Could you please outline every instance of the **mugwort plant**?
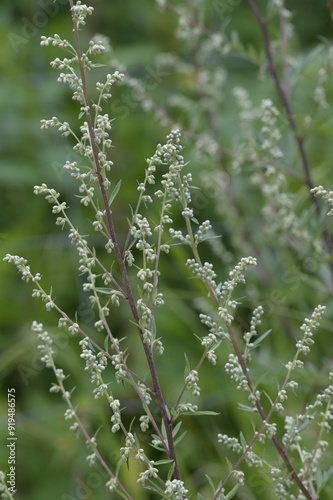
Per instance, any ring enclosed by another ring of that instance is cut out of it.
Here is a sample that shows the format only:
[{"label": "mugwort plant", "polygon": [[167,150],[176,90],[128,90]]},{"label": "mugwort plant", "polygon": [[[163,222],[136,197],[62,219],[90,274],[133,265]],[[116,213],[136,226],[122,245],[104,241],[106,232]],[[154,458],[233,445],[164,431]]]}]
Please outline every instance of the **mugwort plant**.
[{"label": "mugwort plant", "polygon": [[[4,260],[15,265],[23,280],[32,284],[32,295],[59,316],[58,326],[78,347],[83,368],[91,380],[90,405],[103,401],[109,416],[109,437],[116,436],[121,446],[108,458],[107,445],[83,416],[73,383],[61,365],[61,352],[55,353],[53,333],[39,321],[33,323],[42,363],[53,372],[54,382],[49,390],[64,399],[64,416],[70,430],[80,436],[86,444],[88,464],[105,470],[105,498],[189,500],[221,500],[253,498],[308,499],[328,498],[332,488],[332,460],[333,376],[332,360],[321,370],[321,386],[307,398],[307,363],[326,307],[315,302],[288,339],[288,356],[276,365],[269,341],[284,334],[268,325],[290,299],[270,286],[270,274],[276,271],[264,262],[277,250],[287,267],[278,272],[293,294],[300,293],[310,254],[322,289],[332,292],[332,245],[327,220],[323,217],[320,197],[326,201],[332,216],[333,194],[321,186],[315,187],[305,140],[308,131],[313,131],[314,112],[296,120],[292,100],[292,75],[303,70],[289,54],[289,42],[294,36],[291,13],[281,0],[272,0],[263,15],[254,0],[239,2],[188,2],[156,1],[160,13],[173,15],[177,21],[175,37],[193,54],[193,62],[175,54],[160,54],[157,62],[162,74],[184,74],[192,82],[191,92],[173,92],[164,108],[159,106],[143,85],[111,54],[109,73],[92,87],[89,77],[94,72],[96,56],[112,50],[106,37],[97,35],[84,47],[80,36],[94,9],[80,1],[68,0],[74,30],[70,41],[56,35],[41,37],[41,46],[58,48],[60,54],[50,65],[59,72],[58,82],[68,85],[78,109],[78,120],[73,124],[56,117],[41,120],[41,129],[55,128],[71,145],[76,159],[62,165],[86,214],[86,225],[80,229],[72,219],[70,207],[59,192],[45,183],[34,186],[34,194],[45,198],[54,214],[56,226],[66,232],[78,256],[78,273],[96,320],[89,328],[59,305],[56,294],[22,256],[7,254]],[[118,125],[112,114],[112,94],[119,86],[130,89],[138,103],[170,131],[147,161],[137,185],[136,201],[128,215],[128,227],[118,227],[115,216],[123,185],[113,179],[112,130]],[[161,323],[171,313],[165,275],[177,251],[184,275],[196,294],[190,305],[199,327],[189,342],[196,343],[196,357],[185,355],[185,362],[176,354],[182,347]],[[259,78],[274,87],[256,104],[247,88],[235,85],[228,96],[238,121],[233,133],[221,133],[228,75],[225,67],[214,62],[226,60],[235,52],[259,68]],[[236,33],[229,33],[225,19],[245,7],[262,39],[262,54],[244,46]],[[333,65],[333,48],[323,48],[324,65],[317,71],[312,105],[319,114],[328,110],[326,83]],[[220,380],[220,399],[210,407],[205,372]],[[208,439],[185,433],[199,420],[212,429]],[[243,414],[237,435],[230,428],[227,415],[229,405],[233,414]],[[169,387],[167,372],[185,372],[177,386]],[[127,392],[136,403],[133,419],[129,421],[126,411]],[[0,479],[2,498],[13,498],[2,472]],[[186,450],[191,439],[197,440],[197,456],[188,457]],[[274,41],[269,22],[278,23],[279,45]],[[217,11],[221,30],[213,31],[210,23]],[[207,205],[213,204],[214,221],[205,218]],[[127,478],[134,462],[135,486]],[[124,326],[115,325],[118,309]],[[299,183],[299,190],[290,187],[290,178]],[[250,228],[244,215],[247,209],[253,224]],[[226,409],[224,394],[233,392]]]}]

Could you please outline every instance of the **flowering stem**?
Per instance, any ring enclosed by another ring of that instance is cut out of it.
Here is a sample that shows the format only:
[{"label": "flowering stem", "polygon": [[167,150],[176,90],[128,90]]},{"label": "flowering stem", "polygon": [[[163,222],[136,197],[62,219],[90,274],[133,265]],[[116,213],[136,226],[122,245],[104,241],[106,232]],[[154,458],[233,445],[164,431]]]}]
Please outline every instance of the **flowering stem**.
[{"label": "flowering stem", "polygon": [[[89,444],[93,446],[93,441],[87,432],[85,428],[77,414],[73,405],[70,399],[69,393],[66,390],[64,386],[62,381],[57,376],[57,370],[53,360],[53,358],[51,362],[52,369],[57,378],[60,389],[62,393],[63,397],[72,413],[79,428]],[[130,500],[133,500],[132,496],[130,495],[124,487],[119,481],[116,476],[111,470],[106,463],[99,451],[95,447],[94,452],[98,460],[107,473],[111,477],[117,481],[117,486],[122,492],[124,496]]]},{"label": "flowering stem", "polygon": [[[320,449],[320,445],[322,438],[323,435],[325,431],[325,423],[330,417],[331,413],[332,401],[332,397],[330,397],[327,403],[325,412],[322,413],[322,421],[320,425],[320,430],[318,435],[317,438],[316,444],[312,452],[312,455],[308,462],[304,472],[304,478],[306,478],[310,475],[311,468],[315,460],[317,453]],[[299,499],[299,492],[295,495],[295,500]]]},{"label": "flowering stem", "polygon": [[[111,209],[110,207],[99,160],[97,144],[91,116],[91,110],[89,102],[84,65],[82,59],[82,55],[77,21],[73,18],[76,48],[81,79],[83,96],[88,129],[92,151],[95,170],[97,176],[105,210],[110,238],[114,246],[114,250],[123,280],[126,293],[126,299],[129,305],[140,336],[147,360],[153,383],[154,393],[159,407],[166,431],[168,445],[166,451],[169,457],[174,463],[174,477],[179,480],[181,479],[180,473],[177,461],[172,430],[172,421],[168,414],[167,408],[165,403],[153,357],[152,347],[144,342],[143,337],[143,333],[139,325],[140,319],[130,283],[127,271],[124,257],[120,249],[115,230]],[[68,1],[72,10],[74,6],[73,0]]]},{"label": "flowering stem", "polygon": [[[235,352],[243,374],[246,380],[250,393],[253,397],[257,411],[263,422],[263,425],[259,433],[253,437],[251,446],[260,434],[268,420],[266,415],[254,390],[250,375],[246,365],[246,361],[242,355],[234,330],[229,323],[225,322],[225,324],[229,334],[230,340]],[[277,450],[291,474],[291,477],[308,500],[313,500],[313,498],[307,490],[291,464],[285,450],[283,448],[276,437],[272,436],[272,441]],[[185,217],[188,232],[190,239],[190,243],[193,254],[197,263],[202,267],[202,263],[194,238],[193,232],[189,218]],[[220,306],[220,302],[211,284],[207,278],[203,277],[202,279],[212,300],[218,308]],[[222,485],[213,497],[216,498],[222,489]],[[182,195],[183,206],[186,206],[186,201]]]},{"label": "flowering stem", "polygon": [[[233,346],[242,370],[243,375],[246,377],[247,384],[249,388],[250,392],[254,397],[255,405],[257,409],[259,415],[264,423],[265,424],[268,420],[268,419],[257,397],[253,388],[251,379],[244,359],[241,353],[236,337],[235,333],[230,325],[226,324],[230,338],[231,342]],[[308,500],[313,500],[312,496],[305,487],[301,480],[295,471],[284,449],[276,437],[272,436],[272,441],[290,473],[291,473],[291,477]]]},{"label": "flowering stem", "polygon": [[[153,392],[153,389],[140,377],[135,374],[128,368],[126,363],[124,361],[124,366],[130,381],[132,382],[142,404],[146,406],[145,400],[141,390],[135,383],[136,379],[140,381],[146,387]],[[104,326],[106,330],[114,348],[118,355],[120,352],[117,342],[115,340],[112,333],[104,314],[100,308],[100,312]],[[151,412],[147,412],[149,419],[161,441],[164,447],[167,448],[162,434]]]}]

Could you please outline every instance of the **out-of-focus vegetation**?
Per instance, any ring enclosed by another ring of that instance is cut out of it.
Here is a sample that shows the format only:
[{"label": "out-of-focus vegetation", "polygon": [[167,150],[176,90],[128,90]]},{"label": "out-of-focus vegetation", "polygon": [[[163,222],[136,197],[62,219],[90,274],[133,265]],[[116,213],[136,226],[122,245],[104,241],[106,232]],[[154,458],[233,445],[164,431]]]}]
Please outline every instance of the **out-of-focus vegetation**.
[{"label": "out-of-focus vegetation", "polygon": [[[72,123],[77,117],[77,108],[66,87],[56,83],[56,74],[49,66],[49,61],[58,55],[55,49],[40,48],[40,36],[58,33],[69,38],[71,29],[67,6],[64,1],[52,10],[52,2],[28,0],[2,0],[0,7],[0,138],[0,238],[1,258],[8,252],[26,256],[35,272],[40,271],[53,290],[61,306],[72,315],[77,310],[80,318],[91,328],[93,319],[74,268],[77,261],[76,252],[70,247],[66,234],[55,229],[54,219],[45,200],[32,194],[33,186],[45,182],[59,190],[72,209],[72,216],[79,226],[82,222],[82,207],[73,194],[71,183],[60,167],[72,154],[69,146],[54,132],[40,130],[40,119],[57,115]],[[17,477],[20,500],[111,499],[105,491],[100,471],[89,469],[85,461],[84,444],[69,432],[63,417],[64,407],[61,400],[48,392],[52,379],[38,359],[37,342],[29,327],[34,319],[55,326],[58,319],[30,297],[29,290],[12,267],[0,261],[0,316],[1,436],[0,465],[6,462],[7,451],[3,446],[6,429],[6,392],[8,387],[15,387],[17,392]],[[249,191],[249,199],[239,198],[239,220],[233,229],[240,239],[249,235],[249,241],[258,245],[259,272],[248,277],[247,294],[252,293],[240,309],[238,317],[239,329],[247,329],[251,305],[264,303],[267,314],[262,327],[273,331],[260,353],[260,364],[268,369],[274,364],[277,372],[289,355],[299,325],[319,302],[328,306],[319,338],[313,350],[312,364],[305,376],[305,399],[310,400],[319,387],[320,373],[333,363],[331,344],[333,306],[330,291],[324,286],[325,280],[330,281],[327,265],[315,254],[302,256],[284,242],[271,241],[271,245],[260,233],[262,194],[251,185],[244,189],[249,173],[232,181],[235,194]],[[88,39],[89,34],[102,33],[110,37],[115,56],[134,77],[147,79],[147,93],[162,108],[168,108],[170,94],[180,91],[190,95],[194,74],[178,76],[171,73],[154,79],[155,57],[162,52],[173,52],[186,60],[189,56],[174,35],[176,17],[171,11],[158,12],[152,0],[99,0],[94,2],[95,12],[82,38]],[[116,202],[118,227],[125,227],[130,205],[135,204],[137,180],[142,180],[146,158],[152,155],[155,147],[169,131],[169,127],[151,113],[145,113],[131,90],[122,87],[114,90],[114,100],[108,112],[114,115],[113,145],[113,183],[123,178],[121,193]],[[183,351],[196,358],[201,352],[192,335],[200,328],[193,302],[200,287],[194,280],[186,283],[183,265],[186,255],[183,249],[177,250],[164,265],[167,275],[165,283],[167,306],[158,313],[167,351],[172,352],[173,366],[163,359],[159,367],[171,398],[176,395],[182,373]],[[308,106],[318,70],[324,59],[322,52],[314,53],[320,42],[330,44],[332,39],[332,24],[326,3],[316,3],[294,0],[287,6],[294,14],[295,33],[292,51],[300,72],[308,65],[292,95],[296,116]],[[277,101],[270,79],[258,84],[256,66],[235,52],[235,56],[216,61],[226,72],[225,96],[218,117],[221,142],[231,148],[238,131],[237,109],[231,94],[235,85],[246,87],[255,103],[267,96]],[[205,473],[218,474],[219,464],[213,460],[219,423],[212,417],[208,427],[201,426],[200,419],[187,427],[189,438],[180,465],[189,472],[193,484],[200,484]],[[239,432],[248,416],[233,406],[234,389],[217,378],[213,367],[208,367],[201,381],[204,395],[201,402],[204,407],[221,412],[225,432]],[[330,109],[318,118],[315,130],[306,145],[311,165],[315,166],[315,181],[332,190],[333,124]],[[81,397],[80,409],[90,423],[90,382],[83,372],[76,345],[57,332],[62,368],[73,375],[73,383]],[[228,16],[228,33],[236,29],[245,48],[252,44],[254,54],[262,54],[263,46],[259,31],[246,6],[241,3]],[[211,218],[217,233],[223,232],[232,265],[242,257],[226,229],[223,218],[215,210],[217,202],[207,189],[195,217],[202,219]],[[308,206],[308,217],[313,227],[318,223],[306,191],[291,176],[290,183],[300,206]],[[190,156],[196,141],[189,139],[185,151],[196,185],[206,165]],[[108,454],[118,447],[117,437],[110,436],[107,417],[100,406],[98,410]],[[119,336],[124,336],[131,328],[124,309],[116,320]],[[135,463],[128,472],[129,489],[135,490]],[[268,374],[264,384],[268,392],[275,389],[276,379]],[[135,402],[129,399],[126,410],[130,422],[136,410]],[[169,111],[175,122],[182,122],[182,111],[170,107]],[[195,456],[202,453],[205,470],[196,471]],[[211,11],[210,23],[215,29],[220,21]],[[228,267],[217,264],[222,275],[227,276]],[[258,488],[258,494],[247,498],[266,498]],[[328,90],[328,101],[332,103],[333,91]],[[45,5],[50,9],[51,14],[45,14]],[[225,451],[219,449],[221,460]]]}]

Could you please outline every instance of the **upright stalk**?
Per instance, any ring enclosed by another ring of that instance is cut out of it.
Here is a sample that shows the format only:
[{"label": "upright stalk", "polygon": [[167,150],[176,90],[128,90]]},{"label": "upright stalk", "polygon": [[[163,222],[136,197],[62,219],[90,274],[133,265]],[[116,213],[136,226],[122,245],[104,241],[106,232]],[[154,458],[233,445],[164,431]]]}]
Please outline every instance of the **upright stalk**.
[{"label": "upright stalk", "polygon": [[[123,281],[126,294],[126,300],[130,307],[134,321],[137,326],[141,341],[146,357],[153,384],[153,391],[157,401],[165,427],[167,439],[167,446],[166,451],[169,457],[174,462],[174,477],[180,481],[181,477],[177,460],[172,430],[172,420],[169,415],[162,392],[153,356],[152,347],[143,341],[143,332],[139,325],[140,319],[126,268],[125,259],[121,252],[117,238],[113,220],[112,212],[109,204],[99,159],[95,133],[94,128],[92,123],[91,110],[86,81],[85,71],[82,59],[82,55],[78,25],[77,21],[73,18],[75,41],[82,86],[83,96],[90,142],[92,150],[94,167],[98,180],[106,215],[109,234],[114,247],[115,256],[118,263]],[[72,10],[74,6],[73,0],[68,1]]]}]

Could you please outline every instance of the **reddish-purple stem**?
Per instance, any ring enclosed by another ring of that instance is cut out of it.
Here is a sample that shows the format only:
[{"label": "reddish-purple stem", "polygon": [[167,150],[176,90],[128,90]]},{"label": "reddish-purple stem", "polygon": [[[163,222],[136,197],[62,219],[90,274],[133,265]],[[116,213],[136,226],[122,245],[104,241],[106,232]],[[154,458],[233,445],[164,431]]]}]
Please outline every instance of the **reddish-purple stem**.
[{"label": "reddish-purple stem", "polygon": [[[162,392],[156,368],[153,357],[152,347],[143,341],[143,333],[139,325],[140,319],[127,272],[125,261],[119,246],[113,221],[112,212],[109,203],[100,164],[94,128],[92,124],[91,113],[87,89],[84,66],[82,60],[82,56],[77,22],[73,18],[77,54],[80,73],[82,84],[82,88],[89,134],[95,169],[99,184],[107,219],[108,228],[111,240],[114,246],[114,250],[124,284],[126,295],[126,299],[130,307],[134,321],[137,326],[140,337],[148,364],[153,384],[154,394],[158,404],[165,427],[168,445],[167,451],[169,458],[174,462],[174,478],[180,480],[181,478],[175,450],[173,435],[172,421],[169,416]],[[73,0],[69,0],[71,8],[73,8]]]}]

